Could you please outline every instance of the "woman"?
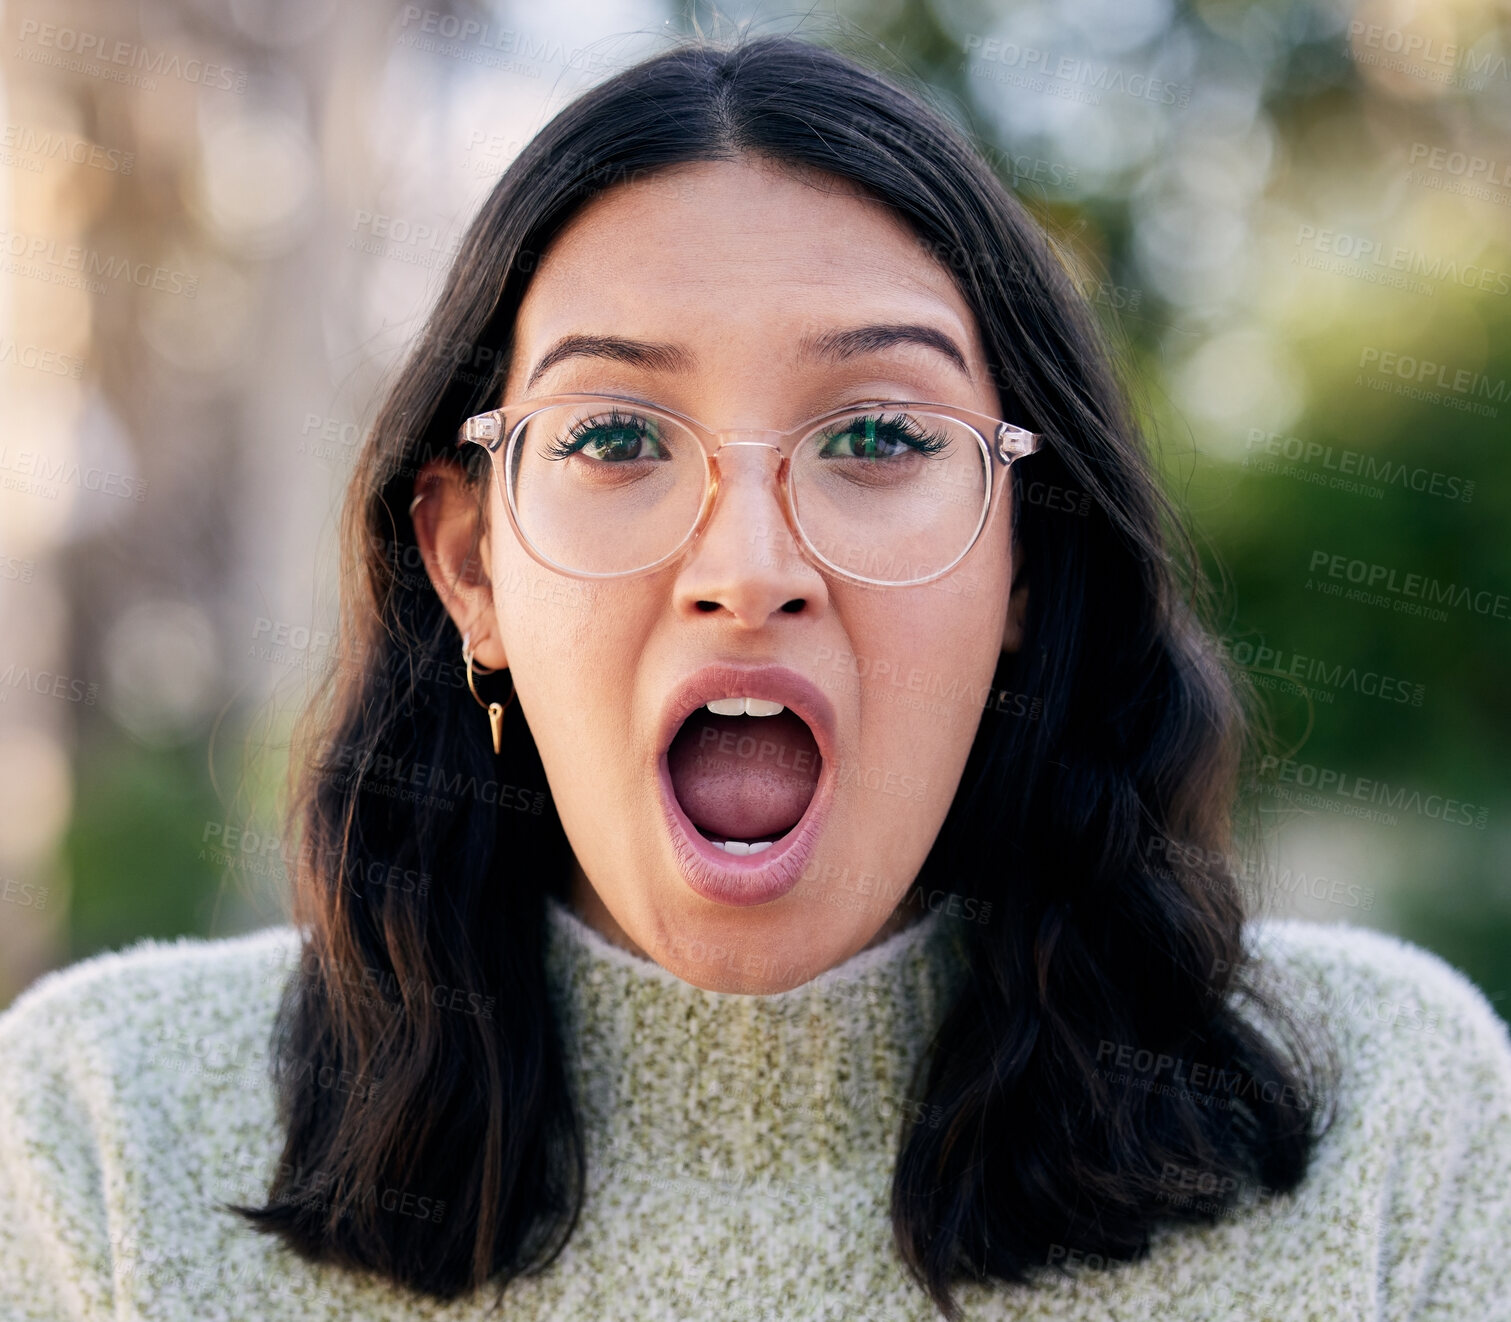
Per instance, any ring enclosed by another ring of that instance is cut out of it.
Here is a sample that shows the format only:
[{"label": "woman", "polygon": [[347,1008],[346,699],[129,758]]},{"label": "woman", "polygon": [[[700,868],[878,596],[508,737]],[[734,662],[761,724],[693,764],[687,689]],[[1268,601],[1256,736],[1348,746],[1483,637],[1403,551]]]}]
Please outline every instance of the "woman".
[{"label": "woman", "polygon": [[1245,919],[1228,854],[1241,714],[1171,559],[1166,510],[1091,319],[1042,233],[949,124],[913,95],[837,55],[790,39],[676,49],[613,78],[559,114],[512,165],[470,229],[429,324],[375,424],[346,504],[343,665],[307,721],[296,812],[302,831],[293,926],[230,941],[141,946],[46,977],[4,1016],[3,1282],[23,1317],[424,1317],[717,1318],[1506,1317],[1511,1046],[1483,997],[1437,957],[1378,934]]}]

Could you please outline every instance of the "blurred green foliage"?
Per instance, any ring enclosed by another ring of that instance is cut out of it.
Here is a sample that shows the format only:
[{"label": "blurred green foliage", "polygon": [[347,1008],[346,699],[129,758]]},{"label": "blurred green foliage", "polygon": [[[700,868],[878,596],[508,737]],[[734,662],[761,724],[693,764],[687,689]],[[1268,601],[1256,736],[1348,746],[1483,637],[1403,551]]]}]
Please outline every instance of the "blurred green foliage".
[{"label": "blurred green foliage", "polygon": [[73,960],[142,936],[168,937],[204,934],[216,929],[215,914],[223,869],[217,865],[215,849],[206,847],[207,828],[225,819],[206,773],[206,753],[203,744],[149,749],[121,735],[83,759],[77,771],[76,807],[62,847],[72,881],[68,956]]}]

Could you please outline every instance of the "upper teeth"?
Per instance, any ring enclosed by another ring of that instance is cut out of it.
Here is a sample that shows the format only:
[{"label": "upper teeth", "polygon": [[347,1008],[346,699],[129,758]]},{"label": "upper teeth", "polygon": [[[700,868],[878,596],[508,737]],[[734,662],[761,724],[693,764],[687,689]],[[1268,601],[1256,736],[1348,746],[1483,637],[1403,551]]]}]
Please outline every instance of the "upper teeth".
[{"label": "upper teeth", "polygon": [[784,704],[749,697],[732,697],[709,701],[705,708],[715,715],[732,716],[746,715],[760,717],[774,716],[784,710]]}]

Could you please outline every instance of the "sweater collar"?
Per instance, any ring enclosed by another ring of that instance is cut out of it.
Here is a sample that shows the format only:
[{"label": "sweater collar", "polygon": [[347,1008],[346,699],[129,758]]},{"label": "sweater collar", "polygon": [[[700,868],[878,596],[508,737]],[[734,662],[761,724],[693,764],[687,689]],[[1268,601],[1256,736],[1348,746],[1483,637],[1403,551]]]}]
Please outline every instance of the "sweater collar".
[{"label": "sweater collar", "polygon": [[712,992],[688,984],[649,960],[614,946],[552,896],[547,899],[546,973],[563,1033],[569,1081],[584,1129],[590,1166],[609,1163],[698,1178],[803,1180],[856,1165],[891,1169],[905,1125],[939,1123],[938,1111],[922,1101],[911,1074],[965,977],[960,925],[935,912],[795,989],[767,996]]}]

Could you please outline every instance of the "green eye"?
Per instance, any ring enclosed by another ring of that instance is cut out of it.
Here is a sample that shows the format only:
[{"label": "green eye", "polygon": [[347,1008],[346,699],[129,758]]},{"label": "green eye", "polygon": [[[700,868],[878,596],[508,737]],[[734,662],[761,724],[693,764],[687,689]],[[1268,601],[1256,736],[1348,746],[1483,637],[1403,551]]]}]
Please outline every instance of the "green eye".
[{"label": "green eye", "polygon": [[663,461],[671,457],[657,435],[654,424],[643,418],[621,414],[617,409],[607,418],[585,419],[571,426],[565,436],[551,441],[545,448],[546,457],[559,460],[583,452],[596,461],[611,464],[628,462],[640,459]]},{"label": "green eye", "polygon": [[821,458],[880,460],[892,458],[904,453],[935,454],[948,447],[947,437],[930,432],[914,417],[900,413],[890,418],[880,415],[854,418],[822,433]]}]

